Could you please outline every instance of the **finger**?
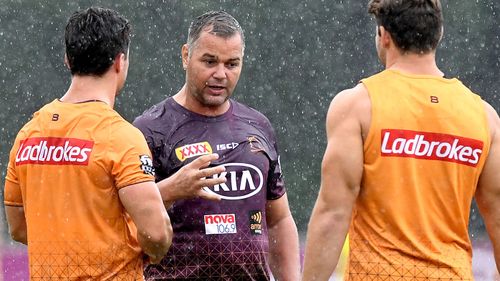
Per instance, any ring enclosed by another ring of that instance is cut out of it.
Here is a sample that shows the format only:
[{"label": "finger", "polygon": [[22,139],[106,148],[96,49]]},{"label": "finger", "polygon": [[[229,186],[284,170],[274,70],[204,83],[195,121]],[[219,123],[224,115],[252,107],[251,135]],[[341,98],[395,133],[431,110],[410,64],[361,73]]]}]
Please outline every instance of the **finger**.
[{"label": "finger", "polygon": [[218,195],[214,193],[209,192],[202,190],[200,190],[199,194],[198,192],[198,197],[204,199],[212,201],[220,201],[221,199],[222,198]]},{"label": "finger", "polygon": [[197,176],[199,178],[203,178],[210,177],[214,175],[217,175],[222,173],[226,170],[224,166],[217,166],[215,167],[207,168],[200,170]]},{"label": "finger", "polygon": [[205,187],[209,186],[213,186],[219,184],[225,183],[228,180],[224,177],[217,177],[215,178],[201,179],[197,185],[200,186]]},{"label": "finger", "polygon": [[194,169],[198,169],[208,167],[212,161],[216,160],[220,157],[219,156],[217,153],[213,153],[213,154],[204,155],[199,157],[190,163],[186,165],[191,167]]}]

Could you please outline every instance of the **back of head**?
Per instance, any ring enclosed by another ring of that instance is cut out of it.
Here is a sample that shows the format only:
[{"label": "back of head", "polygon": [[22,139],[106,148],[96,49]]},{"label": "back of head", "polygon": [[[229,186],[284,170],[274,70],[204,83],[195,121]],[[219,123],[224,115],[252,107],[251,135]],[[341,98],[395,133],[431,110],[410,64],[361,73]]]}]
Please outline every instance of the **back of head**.
[{"label": "back of head", "polygon": [[383,26],[390,34],[397,47],[404,52],[421,53],[428,53],[436,49],[441,38],[443,21],[440,0],[370,0],[368,7],[370,13],[374,15],[379,26]]},{"label": "back of head", "polygon": [[65,38],[66,54],[72,75],[91,75],[100,76],[104,74],[113,63],[117,55],[121,53],[127,54],[130,38],[131,27],[127,20],[115,11],[102,8],[92,7],[85,10],[75,12],[69,19],[65,31]]},{"label": "back of head", "polygon": [[230,38],[236,34],[240,34],[243,44],[244,49],[244,34],[242,29],[240,25],[236,19],[232,16],[226,12],[222,11],[211,11],[197,17],[191,24],[189,28],[187,44],[189,45],[189,53],[191,54],[192,49],[196,46],[196,43],[200,36],[203,30],[208,30],[211,34],[225,38]]}]

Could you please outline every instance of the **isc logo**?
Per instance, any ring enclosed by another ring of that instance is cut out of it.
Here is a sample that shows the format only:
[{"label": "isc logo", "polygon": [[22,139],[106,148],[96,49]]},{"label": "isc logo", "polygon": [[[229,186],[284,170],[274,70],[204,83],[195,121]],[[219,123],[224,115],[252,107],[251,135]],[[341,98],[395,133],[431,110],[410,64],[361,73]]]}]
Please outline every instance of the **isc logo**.
[{"label": "isc logo", "polygon": [[233,142],[232,143],[220,144],[216,145],[216,149],[219,151],[226,150],[234,149],[240,144]]},{"label": "isc logo", "polygon": [[214,175],[213,178],[227,177],[226,183],[219,184],[209,188],[207,187],[203,188],[208,192],[218,194],[222,199],[229,200],[239,200],[251,197],[259,193],[262,188],[264,179],[261,170],[251,164],[241,163],[229,163],[220,165],[226,167],[226,171],[218,175]]},{"label": "isc logo", "polygon": [[175,151],[177,157],[180,161],[184,161],[189,158],[191,158],[197,156],[204,155],[212,153],[212,149],[209,143],[205,141],[205,142],[196,143],[192,144],[185,145],[181,147],[176,148]]}]

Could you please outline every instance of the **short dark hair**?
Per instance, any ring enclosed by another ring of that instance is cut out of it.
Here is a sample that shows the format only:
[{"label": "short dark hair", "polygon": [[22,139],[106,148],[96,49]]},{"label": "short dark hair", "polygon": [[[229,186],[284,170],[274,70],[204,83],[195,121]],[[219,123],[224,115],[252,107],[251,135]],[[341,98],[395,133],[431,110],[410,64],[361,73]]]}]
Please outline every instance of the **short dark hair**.
[{"label": "short dark hair", "polygon": [[436,49],[441,38],[443,21],[441,9],[441,5],[439,0],[370,0],[368,7],[368,11],[375,16],[378,25],[384,27],[389,33],[393,39],[397,47],[404,52],[423,53],[428,53]]},{"label": "short dark hair", "polygon": [[114,10],[96,7],[90,8],[73,13],[69,19],[65,29],[65,50],[72,76],[73,75],[89,75],[102,76],[114,62],[117,55],[121,53],[127,55],[127,51],[129,46],[131,29],[129,22]]},{"label": "short dark hair", "polygon": [[240,34],[244,48],[245,45],[244,34],[243,30],[237,20],[232,16],[228,13],[224,11],[209,11],[197,17],[190,25],[188,32],[188,36],[187,43],[189,46],[189,53],[191,54],[192,49],[196,44],[196,42],[199,38],[202,31],[208,28],[211,28],[210,33],[224,38],[228,38],[238,33]]}]

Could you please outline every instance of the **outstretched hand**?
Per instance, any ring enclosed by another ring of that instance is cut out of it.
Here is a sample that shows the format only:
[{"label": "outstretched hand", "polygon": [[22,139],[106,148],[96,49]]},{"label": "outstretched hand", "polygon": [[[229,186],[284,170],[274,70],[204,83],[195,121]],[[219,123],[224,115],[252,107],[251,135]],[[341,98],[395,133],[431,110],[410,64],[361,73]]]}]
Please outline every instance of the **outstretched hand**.
[{"label": "outstretched hand", "polygon": [[190,163],[184,166],[174,174],[167,178],[157,183],[158,186],[163,199],[166,205],[168,205],[179,199],[196,198],[201,198],[216,201],[220,200],[220,196],[206,191],[202,188],[226,182],[226,177],[218,177],[212,178],[211,175],[219,174],[225,171],[225,167],[221,166],[212,167],[208,168],[211,162],[218,159],[218,154],[210,154],[201,156]]}]

